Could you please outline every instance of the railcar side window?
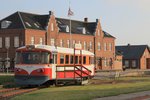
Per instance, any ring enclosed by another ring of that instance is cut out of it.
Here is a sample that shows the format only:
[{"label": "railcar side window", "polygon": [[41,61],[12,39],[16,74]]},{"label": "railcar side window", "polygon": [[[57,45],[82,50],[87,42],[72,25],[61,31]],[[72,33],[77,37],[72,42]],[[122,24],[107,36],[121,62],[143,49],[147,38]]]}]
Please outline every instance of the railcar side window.
[{"label": "railcar side window", "polygon": [[83,56],[83,64],[86,64],[86,56]]},{"label": "railcar side window", "polygon": [[82,56],[79,56],[79,64],[83,63],[82,62]]},{"label": "railcar side window", "polygon": [[72,54],[70,57],[70,64],[74,64],[73,63],[74,56]]},{"label": "railcar side window", "polygon": [[60,56],[60,64],[64,64],[64,55],[62,53]]},{"label": "railcar side window", "polygon": [[69,64],[69,55],[66,55],[65,58],[65,64]]},{"label": "railcar side window", "polygon": [[75,64],[78,64],[78,56],[75,56]]}]

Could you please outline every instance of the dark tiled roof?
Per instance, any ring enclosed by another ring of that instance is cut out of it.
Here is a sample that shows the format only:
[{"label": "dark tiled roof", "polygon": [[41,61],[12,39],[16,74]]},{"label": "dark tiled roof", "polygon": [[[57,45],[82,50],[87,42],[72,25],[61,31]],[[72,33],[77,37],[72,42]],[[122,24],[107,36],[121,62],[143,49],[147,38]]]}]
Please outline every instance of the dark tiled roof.
[{"label": "dark tiled roof", "polygon": [[[0,24],[2,21],[11,21],[11,24],[8,27],[7,29],[24,29],[24,27],[21,20],[20,20],[20,17],[19,14],[18,14],[19,12],[15,12],[15,13],[1,20],[0,20]],[[0,29],[1,29],[1,26]],[[1,25],[1,24],[0,25]]]},{"label": "dark tiled roof", "polygon": [[[32,29],[45,30],[46,27],[48,23],[49,17],[49,15],[41,15],[28,13],[22,12],[17,12],[9,16],[4,19],[0,20],[2,21],[7,20],[7,21],[11,21],[12,22],[8,28],[6,29],[23,29],[27,28],[28,29]],[[95,33],[96,28],[97,26],[97,22],[88,22],[73,20],[71,20],[71,32],[77,34],[84,34],[77,28],[85,28],[86,32],[86,35],[94,35]],[[67,25],[69,28],[70,24],[70,20],[68,19],[60,18],[56,18],[58,26],[60,30],[58,31],[68,33],[65,31],[67,30],[63,28],[62,25]],[[115,38],[113,36],[108,33],[104,31],[103,30],[104,36],[105,37]]]},{"label": "dark tiled roof", "polygon": [[116,38],[105,31],[103,31],[104,35],[104,37],[105,37]]},{"label": "dark tiled roof", "polygon": [[141,58],[141,57],[143,54],[146,48],[148,48],[148,46],[146,45],[128,45],[124,46],[116,46],[116,51],[121,52],[123,56],[123,59],[137,59]]},{"label": "dark tiled roof", "polygon": [[[79,34],[83,34],[76,28],[83,27],[86,29],[86,35],[93,35],[93,34],[95,31],[97,24],[96,22],[90,23],[83,22],[74,20],[71,20],[71,32],[74,33]],[[70,26],[70,20],[69,19],[57,18],[56,18],[58,25],[59,29],[60,27],[60,32],[66,32],[66,30],[63,30],[65,29],[60,26],[66,25]]]},{"label": "dark tiled roof", "polygon": [[[26,13],[20,12],[20,14],[22,18],[26,28],[30,29],[34,29],[45,30],[45,26],[46,27],[49,16],[47,15],[41,15]],[[28,25],[29,24],[31,25]]]}]

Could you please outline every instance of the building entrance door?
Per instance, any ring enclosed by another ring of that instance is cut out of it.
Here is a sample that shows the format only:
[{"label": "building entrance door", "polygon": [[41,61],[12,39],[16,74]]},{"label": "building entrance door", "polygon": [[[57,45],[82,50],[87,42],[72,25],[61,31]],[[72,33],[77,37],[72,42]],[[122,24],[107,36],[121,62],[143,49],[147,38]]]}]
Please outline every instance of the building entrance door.
[{"label": "building entrance door", "polygon": [[147,57],[146,62],[147,69],[150,69],[150,58],[148,58]]},{"label": "building entrance door", "polygon": [[97,68],[100,70],[102,70],[102,59],[100,58],[98,59],[97,60]]}]

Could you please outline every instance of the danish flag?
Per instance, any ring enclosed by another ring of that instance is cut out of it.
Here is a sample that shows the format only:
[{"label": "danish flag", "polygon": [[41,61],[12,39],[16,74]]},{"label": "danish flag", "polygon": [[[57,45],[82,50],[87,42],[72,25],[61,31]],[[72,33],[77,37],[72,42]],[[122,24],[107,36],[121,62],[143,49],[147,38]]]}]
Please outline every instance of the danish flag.
[{"label": "danish flag", "polygon": [[73,16],[74,15],[73,10],[72,12],[69,6],[68,15],[69,16]]}]

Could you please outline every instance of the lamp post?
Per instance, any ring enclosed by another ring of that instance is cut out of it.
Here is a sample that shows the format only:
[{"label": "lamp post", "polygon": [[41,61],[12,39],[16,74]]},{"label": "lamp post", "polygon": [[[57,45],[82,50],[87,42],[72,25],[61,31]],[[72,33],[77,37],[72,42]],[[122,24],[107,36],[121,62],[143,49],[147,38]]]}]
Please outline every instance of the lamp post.
[{"label": "lamp post", "polygon": [[6,62],[7,74],[8,72],[8,66],[9,68],[8,59],[9,61],[8,54],[9,46],[6,46],[7,51],[6,58]]}]

